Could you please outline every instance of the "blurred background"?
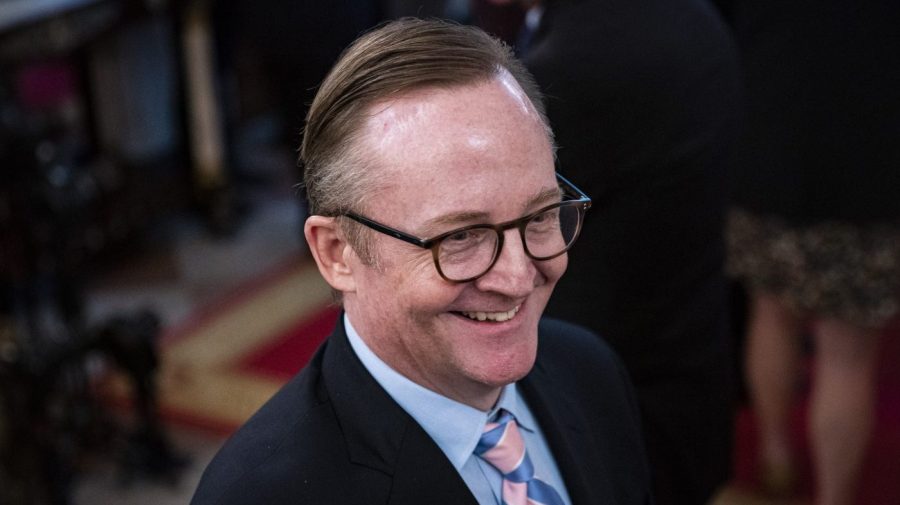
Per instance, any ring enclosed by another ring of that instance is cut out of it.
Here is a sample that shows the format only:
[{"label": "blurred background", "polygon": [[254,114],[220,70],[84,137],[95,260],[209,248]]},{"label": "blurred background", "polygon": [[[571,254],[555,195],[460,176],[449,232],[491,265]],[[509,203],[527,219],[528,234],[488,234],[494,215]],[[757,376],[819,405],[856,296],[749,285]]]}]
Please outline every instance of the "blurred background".
[{"label": "blurred background", "polygon": [[[320,81],[346,45],[379,22],[404,16],[439,17],[478,25],[523,50],[530,2],[474,0],[0,0],[0,457],[0,504],[187,504],[203,469],[225,438],[306,362],[338,316],[330,295],[305,250],[301,230],[306,213],[296,159],[304,115]],[[745,408],[735,420],[734,482],[717,493],[717,504],[783,503],[741,492],[756,481],[752,421]],[[880,410],[877,432],[890,452],[878,464],[891,460],[900,444],[900,400]],[[739,374],[744,294],[734,285],[732,306],[733,372]],[[900,399],[900,376],[882,373],[880,392]],[[730,16],[732,2],[697,0],[708,10]],[[798,405],[792,423],[794,436],[802,440],[806,411]],[[739,383],[733,399],[736,410],[743,398]],[[884,356],[900,356],[894,344]],[[563,88],[545,90],[552,97]]]}]

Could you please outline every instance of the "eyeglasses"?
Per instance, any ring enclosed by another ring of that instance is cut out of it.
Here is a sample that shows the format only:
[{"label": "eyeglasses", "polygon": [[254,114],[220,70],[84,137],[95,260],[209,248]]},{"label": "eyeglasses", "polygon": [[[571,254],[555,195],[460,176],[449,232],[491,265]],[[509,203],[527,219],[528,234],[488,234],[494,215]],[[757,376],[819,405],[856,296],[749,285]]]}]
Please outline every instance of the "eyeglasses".
[{"label": "eyeglasses", "polygon": [[456,229],[425,239],[411,235],[351,212],[344,215],[374,230],[422,248],[431,250],[437,271],[445,280],[456,283],[472,281],[487,273],[495,264],[503,247],[505,230],[518,228],[526,254],[534,260],[543,261],[562,255],[573,245],[580,232],[585,213],[591,206],[591,199],[561,175],[556,175],[564,194],[574,198],[551,204],[520,218],[495,225],[487,224],[475,224]]}]

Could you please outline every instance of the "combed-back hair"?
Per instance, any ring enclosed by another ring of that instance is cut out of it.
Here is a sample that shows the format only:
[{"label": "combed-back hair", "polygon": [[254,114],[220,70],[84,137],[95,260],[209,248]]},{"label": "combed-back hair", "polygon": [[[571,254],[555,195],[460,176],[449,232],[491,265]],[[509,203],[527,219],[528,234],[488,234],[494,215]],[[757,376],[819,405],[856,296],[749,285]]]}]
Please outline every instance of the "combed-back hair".
[{"label": "combed-back hair", "polygon": [[[359,147],[364,123],[373,104],[423,88],[453,88],[486,82],[505,70],[515,78],[539,114],[552,145],[552,137],[545,115],[541,96],[532,76],[514,56],[508,46],[477,28],[444,21],[404,18],[386,23],[363,35],[347,48],[322,83],[308,112],[300,154],[300,162],[304,170],[304,181],[311,215],[340,216],[350,210],[362,213],[367,199],[376,190],[377,180],[368,176],[367,156]],[[364,260],[369,257],[368,246],[360,237],[360,227],[348,219],[342,219],[342,227],[353,248]]]}]

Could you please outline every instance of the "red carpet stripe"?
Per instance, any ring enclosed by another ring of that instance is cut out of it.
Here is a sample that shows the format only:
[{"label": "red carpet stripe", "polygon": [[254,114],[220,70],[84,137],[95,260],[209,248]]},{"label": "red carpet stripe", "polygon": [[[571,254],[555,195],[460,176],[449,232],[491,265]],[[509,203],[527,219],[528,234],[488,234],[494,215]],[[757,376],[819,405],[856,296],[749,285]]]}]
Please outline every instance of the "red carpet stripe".
[{"label": "red carpet stripe", "polygon": [[321,343],[332,331],[340,311],[336,306],[325,306],[322,310],[303,320],[299,321],[296,325],[246,357],[239,362],[237,368],[243,372],[256,374],[286,381],[300,370],[307,363]]}]

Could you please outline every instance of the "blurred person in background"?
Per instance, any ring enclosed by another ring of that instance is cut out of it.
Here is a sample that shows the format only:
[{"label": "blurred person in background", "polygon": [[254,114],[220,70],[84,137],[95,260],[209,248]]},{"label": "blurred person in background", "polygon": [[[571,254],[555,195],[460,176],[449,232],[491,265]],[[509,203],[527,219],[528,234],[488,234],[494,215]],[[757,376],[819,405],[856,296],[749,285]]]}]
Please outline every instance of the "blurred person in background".
[{"label": "blurred person in background", "polygon": [[225,59],[236,68],[238,85],[241,89],[241,113],[249,120],[261,114],[274,112],[278,122],[280,141],[294,150],[299,142],[303,119],[314,96],[316,88],[345,47],[363,32],[382,20],[384,13],[380,0],[331,0],[327,2],[303,0],[229,0],[215,3],[215,13],[221,33],[220,37]]},{"label": "blurred person in background", "polygon": [[548,313],[582,324],[605,336],[622,357],[636,385],[658,504],[704,504],[729,475],[732,431],[734,368],[729,331],[722,230],[727,201],[726,181],[740,113],[738,65],[733,41],[717,10],[703,0],[656,0],[637,2],[626,0],[546,0],[523,2],[530,10],[517,47],[547,97],[547,115],[556,134],[560,170],[577,175],[595,197],[599,211],[586,221],[579,248],[570,255],[569,275],[560,280],[560,291],[548,304]]},{"label": "blurred person in background", "polygon": [[804,330],[811,331],[814,364],[809,425],[817,504],[825,505],[852,504],[873,425],[879,340],[886,322],[897,314],[900,301],[900,140],[900,3],[893,1],[749,1],[720,2],[733,22],[743,60],[748,106],[747,128],[741,146],[729,232],[729,269],[745,282],[750,300],[746,355],[746,370],[753,407],[760,424],[761,483],[768,494],[789,494],[797,480],[795,446],[789,435],[790,414],[797,389]]}]

